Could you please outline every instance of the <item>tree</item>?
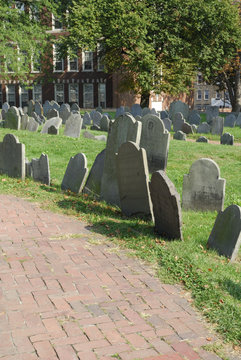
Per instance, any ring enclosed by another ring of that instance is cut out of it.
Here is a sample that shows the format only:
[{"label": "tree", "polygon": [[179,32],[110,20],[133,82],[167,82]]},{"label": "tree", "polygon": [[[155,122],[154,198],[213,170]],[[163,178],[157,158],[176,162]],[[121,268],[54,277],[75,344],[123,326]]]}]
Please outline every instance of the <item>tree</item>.
[{"label": "tree", "polygon": [[78,47],[91,50],[99,43],[106,71],[110,73],[119,72],[122,76],[121,90],[132,90],[136,93],[141,94],[141,105],[148,105],[150,90],[159,93],[163,91],[172,94],[176,94],[186,90],[190,87],[195,72],[201,67],[207,75],[211,76],[211,71],[220,69],[225,65],[237,50],[238,43],[240,39],[240,31],[237,8],[233,5],[231,0],[132,0],[74,0],[68,10],[66,21],[68,25],[69,36],[62,39],[63,49]]}]

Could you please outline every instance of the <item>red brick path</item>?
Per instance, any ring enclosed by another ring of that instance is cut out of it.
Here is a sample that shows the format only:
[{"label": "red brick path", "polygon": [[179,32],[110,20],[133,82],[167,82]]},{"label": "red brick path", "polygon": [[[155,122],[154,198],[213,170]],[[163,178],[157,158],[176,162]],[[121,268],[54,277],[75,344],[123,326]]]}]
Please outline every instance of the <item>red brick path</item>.
[{"label": "red brick path", "polygon": [[[23,200],[8,196],[0,195],[0,334],[0,360],[32,360],[36,359],[49,360],[112,360],[116,359],[127,360],[141,359],[150,360],[216,360],[220,358],[203,350],[201,346],[210,342],[210,335],[190,305],[181,295],[178,287],[162,284],[153,275],[151,269],[136,259],[127,257],[123,251],[104,241],[104,237],[90,232],[84,224],[69,217],[55,214],[45,211],[33,204]],[[78,234],[73,237],[69,234]]]}]

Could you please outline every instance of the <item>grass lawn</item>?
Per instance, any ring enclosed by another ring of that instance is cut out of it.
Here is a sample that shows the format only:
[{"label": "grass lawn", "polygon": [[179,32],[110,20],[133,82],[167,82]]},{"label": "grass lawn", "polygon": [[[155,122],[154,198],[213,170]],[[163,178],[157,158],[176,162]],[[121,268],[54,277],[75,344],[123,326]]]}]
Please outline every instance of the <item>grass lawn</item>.
[{"label": "grass lawn", "polygon": [[[240,277],[241,269],[240,265],[241,255],[240,251],[237,260],[232,264],[224,257],[219,257],[215,251],[207,250],[206,246],[208,238],[213,226],[217,213],[213,212],[198,212],[182,211],[184,241],[166,241],[155,234],[153,230],[153,223],[135,218],[127,218],[123,216],[118,208],[94,200],[87,196],[64,193],[60,190],[60,185],[70,157],[80,152],[86,153],[89,170],[97,154],[105,147],[105,143],[87,139],[81,135],[79,139],[64,137],[62,128],[59,136],[50,135],[5,129],[0,129],[0,142],[7,133],[14,133],[26,147],[26,155],[29,160],[34,157],[39,157],[43,151],[49,155],[51,178],[51,186],[45,186],[27,179],[23,182],[18,179],[9,178],[5,175],[0,175],[0,193],[7,193],[36,201],[46,208],[72,215],[93,225],[93,231],[106,235],[110,240],[130,249],[132,253],[149,262],[154,266],[159,277],[164,281],[174,283],[181,283],[192,295],[192,302],[213,325],[218,332],[223,336],[224,341],[230,342],[235,346],[240,345],[241,333],[241,290]],[[228,146],[171,140],[168,159],[167,174],[181,195],[183,176],[188,172],[191,165],[197,158],[206,157],[213,159],[220,167],[221,177],[226,179],[226,185],[225,208],[233,203],[241,206],[241,146]],[[235,132],[241,143],[241,128],[228,129]]]}]

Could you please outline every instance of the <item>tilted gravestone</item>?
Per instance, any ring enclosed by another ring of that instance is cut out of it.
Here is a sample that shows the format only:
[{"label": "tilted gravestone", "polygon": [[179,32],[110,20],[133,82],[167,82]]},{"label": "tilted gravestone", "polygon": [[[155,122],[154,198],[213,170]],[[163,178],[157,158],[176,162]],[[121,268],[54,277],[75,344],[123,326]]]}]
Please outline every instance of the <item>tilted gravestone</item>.
[{"label": "tilted gravestone", "polygon": [[229,133],[225,133],[221,136],[220,140],[220,144],[225,145],[233,145],[234,143],[234,136]]},{"label": "tilted gravestone", "polygon": [[35,118],[29,117],[29,120],[27,124],[26,130],[33,132],[36,132],[37,131],[39,127],[39,123],[38,123],[33,119]]},{"label": "tilted gravestone", "polygon": [[210,133],[211,128],[209,124],[206,122],[204,122],[200,124],[197,129],[197,133],[202,133],[206,134]]},{"label": "tilted gravestone", "polygon": [[183,186],[182,203],[183,209],[187,210],[208,211],[218,211],[223,210],[223,206],[225,193],[225,179],[220,178],[220,171],[218,166],[213,160],[205,158],[201,158],[193,163],[190,168],[189,173],[190,174],[184,175],[183,182]]},{"label": "tilted gravestone", "polygon": [[192,125],[188,124],[190,123],[184,122],[182,126],[182,127],[181,131],[185,133],[186,134],[193,134],[193,130]]},{"label": "tilted gravestone", "polygon": [[69,190],[77,194],[81,192],[84,186],[84,184],[88,174],[87,164],[87,160],[85,155],[81,153],[79,153],[73,157],[70,158],[64,177],[61,185],[61,189],[64,190]]},{"label": "tilted gravestone", "polygon": [[6,174],[10,177],[14,177],[21,178],[23,181],[25,178],[25,145],[20,143],[17,137],[12,134],[6,134],[4,137],[3,142],[0,143],[0,174]]},{"label": "tilted gravestone", "polygon": [[142,124],[134,119],[131,114],[125,114],[120,116],[115,120],[110,122],[110,124],[107,141],[106,148],[106,152],[103,175],[101,185],[101,198],[107,202],[118,205],[120,204],[118,182],[117,184],[116,163],[116,154],[122,144],[128,141],[134,141],[139,147],[140,141]]},{"label": "tilted gravestone", "polygon": [[199,125],[201,122],[201,117],[197,110],[194,110],[190,111],[188,118],[188,123],[192,125],[192,124]]},{"label": "tilted gravestone", "polygon": [[165,170],[167,164],[170,136],[169,132],[166,130],[162,120],[155,115],[149,114],[142,117],[142,130],[141,134],[140,147],[145,149],[147,157],[149,170],[151,173],[157,170]]},{"label": "tilted gravestone", "polygon": [[142,116],[142,109],[140,105],[138,104],[134,104],[131,106],[131,110],[130,111],[133,117],[136,117],[137,115]]},{"label": "tilted gravestone", "polygon": [[96,112],[97,111],[102,114],[103,112],[103,110],[101,106],[99,106],[96,108]]},{"label": "tilted gravestone", "polygon": [[214,135],[222,135],[223,131],[224,124],[224,120],[223,117],[217,116],[219,117],[213,118],[212,122],[211,131],[211,133]]},{"label": "tilted gravestone", "polygon": [[39,115],[38,116],[36,112],[32,112],[32,116],[30,117],[33,117],[35,121],[39,123],[40,124],[42,124],[42,120],[40,116]]},{"label": "tilted gravestone", "polygon": [[101,131],[105,131],[108,132],[109,128],[110,119],[105,115],[103,115],[100,121],[100,127]]},{"label": "tilted gravestone", "polygon": [[170,240],[175,239],[183,239],[182,234],[182,227],[181,212],[180,197],[174,185],[165,173],[164,171],[157,171],[152,174],[150,186],[150,191],[153,207],[155,230],[159,235]]},{"label": "tilted gravestone", "polygon": [[48,127],[48,134],[53,135],[58,135],[59,133],[59,128],[58,128],[54,125],[50,125],[52,126]]},{"label": "tilted gravestone", "polygon": [[60,108],[59,115],[59,116],[62,120],[62,123],[65,124],[67,120],[68,120],[71,115],[70,107],[69,104],[62,104]]},{"label": "tilted gravestone", "polygon": [[33,158],[31,162],[32,173],[33,179],[47,185],[50,185],[50,172],[48,155],[42,153],[39,159]]},{"label": "tilted gravestone", "polygon": [[28,105],[28,115],[31,116],[32,116],[32,114],[35,110],[35,101],[33,100],[29,100]]},{"label": "tilted gravestone", "polygon": [[52,118],[47,121],[46,122],[43,126],[42,131],[41,129],[41,133],[48,133],[48,131],[49,127],[54,126],[58,129],[61,127],[62,123],[62,119],[58,117],[53,117],[55,118]]},{"label": "tilted gravestone", "polygon": [[84,137],[86,138],[95,140],[95,136],[91,133],[87,131],[84,131],[83,136]]},{"label": "tilted gravestone", "polygon": [[172,121],[168,118],[165,118],[161,119],[163,122],[166,130],[170,132],[171,131]]},{"label": "tilted gravestone", "polygon": [[149,175],[146,152],[143,148],[141,148],[133,142],[127,142],[122,144],[116,156],[117,175],[120,199],[120,206],[123,214],[127,216],[139,215],[142,216],[149,216],[153,217],[152,210],[152,206],[149,188]]},{"label": "tilted gravestone", "polygon": [[186,141],[186,134],[182,131],[181,130],[177,131],[173,136],[173,139],[177,140],[181,140]]},{"label": "tilted gravestone", "polygon": [[169,118],[173,121],[174,117],[175,114],[179,112],[183,114],[184,119],[188,119],[189,111],[188,105],[187,104],[182,102],[183,101],[177,100],[179,101],[175,101],[170,104],[169,114]]},{"label": "tilted gravestone", "polygon": [[59,113],[58,110],[57,110],[53,108],[51,108],[48,112],[46,116],[48,121],[50,119],[52,118],[59,117]]},{"label": "tilted gravestone", "polygon": [[79,138],[81,129],[82,127],[83,120],[81,116],[77,114],[71,114],[71,115],[66,122],[64,133],[65,136],[67,136],[75,138]]},{"label": "tilted gravestone", "polygon": [[97,155],[88,176],[84,189],[83,188],[83,193],[90,194],[98,198],[99,198],[101,189],[101,181],[103,173],[105,156],[105,149],[104,149]]},{"label": "tilted gravestone", "polygon": [[6,114],[5,122],[4,127],[7,128],[11,129],[20,130],[21,120],[21,116],[20,116],[18,108],[14,106],[10,107],[10,108]]},{"label": "tilted gravestone", "polygon": [[182,113],[180,112],[176,112],[178,113],[175,113],[172,120],[173,124],[173,131],[176,132],[183,129],[182,128],[182,127],[185,121],[185,120]]},{"label": "tilted gravestone", "polygon": [[20,129],[22,130],[26,130],[27,128],[27,126],[29,122],[29,116],[27,114],[23,114],[25,115],[21,116],[21,120]]},{"label": "tilted gravestone", "polygon": [[215,249],[219,254],[230,258],[231,262],[235,260],[239,250],[241,242],[241,207],[235,205],[231,205],[224,210],[224,211],[219,213],[216,219],[215,223],[208,240],[207,247],[211,249]]},{"label": "tilted gravestone", "polygon": [[42,116],[43,114],[43,108],[41,104],[39,104],[41,103],[37,101],[35,102],[34,111],[38,114],[36,115]]},{"label": "tilted gravestone", "polygon": [[219,116],[219,108],[218,106],[214,106],[208,105],[206,109],[206,122],[209,124],[211,124],[214,117],[215,118]]},{"label": "tilted gravestone", "polygon": [[224,126],[227,127],[234,127],[236,124],[237,119],[235,115],[233,114],[228,114],[230,115],[226,115],[224,122]]},{"label": "tilted gravestone", "polygon": [[206,137],[202,136],[200,137],[195,141],[197,142],[208,143],[208,139]]},{"label": "tilted gravestone", "polygon": [[86,111],[83,117],[83,124],[86,125],[91,125],[91,118],[89,113],[87,112]]},{"label": "tilted gravestone", "polygon": [[50,103],[52,108],[58,111],[58,113],[60,109],[60,105],[55,101],[53,99]]}]

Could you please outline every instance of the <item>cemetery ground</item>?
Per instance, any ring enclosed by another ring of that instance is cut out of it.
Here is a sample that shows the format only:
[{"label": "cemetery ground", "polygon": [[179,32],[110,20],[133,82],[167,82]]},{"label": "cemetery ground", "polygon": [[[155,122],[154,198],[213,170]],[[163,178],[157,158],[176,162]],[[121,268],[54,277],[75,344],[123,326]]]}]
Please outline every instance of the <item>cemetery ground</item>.
[{"label": "cemetery ground", "polygon": [[[63,136],[63,127],[59,136],[5,129],[0,129],[0,142],[7,133],[15,134],[26,147],[26,156],[29,160],[39,157],[43,152],[48,154],[50,163],[51,185],[47,186],[27,178],[23,181],[2,175],[0,177],[0,192],[13,195],[36,202],[46,209],[71,215],[90,224],[93,231],[105,235],[108,239],[116,244],[116,251],[122,247],[128,248],[130,256],[137,256],[151,264],[162,281],[170,283],[181,283],[186,291],[191,294],[189,301],[195,305],[207,319],[215,330],[219,332],[222,339],[238,350],[240,345],[241,333],[241,301],[240,268],[241,250],[235,262],[231,264],[225,257],[221,257],[214,251],[207,249],[207,241],[217,215],[217,212],[204,212],[182,211],[184,241],[166,241],[155,234],[153,225],[149,220],[134,218],[128,218],[122,215],[119,208],[98,201],[86,195],[78,195],[68,192],[62,192],[60,186],[70,157],[82,151],[86,156],[90,170],[96,156],[105,146],[105,142],[84,138],[81,131],[80,138],[76,139]],[[232,204],[241,205],[241,152],[239,146],[232,146],[171,140],[166,173],[176,187],[180,195],[182,191],[183,174],[187,174],[192,163],[202,157],[211,158],[220,166],[220,176],[226,179],[226,190],[224,208]],[[236,142],[241,142],[241,128],[226,128],[224,129],[234,135]],[[221,341],[209,346],[214,351],[220,355],[223,345]],[[207,138],[219,141],[219,136],[213,136],[209,134]],[[187,137],[196,138],[201,134],[195,134]],[[96,136],[102,132],[95,131]]]}]

